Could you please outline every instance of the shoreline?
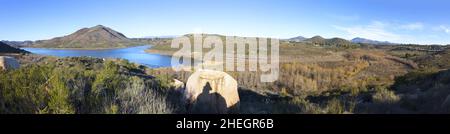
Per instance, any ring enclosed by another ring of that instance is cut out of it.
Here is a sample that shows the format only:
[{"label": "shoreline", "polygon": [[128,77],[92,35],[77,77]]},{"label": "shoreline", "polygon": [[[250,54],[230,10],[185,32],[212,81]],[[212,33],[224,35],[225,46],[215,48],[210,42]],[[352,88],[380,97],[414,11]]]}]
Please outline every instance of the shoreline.
[{"label": "shoreline", "polygon": [[107,50],[120,49],[134,47],[144,46],[148,45],[149,46],[153,46],[149,44],[145,44],[143,45],[138,45],[125,47],[121,47],[107,48],[57,48],[41,47],[22,47],[19,49],[30,48],[46,49],[61,50]]},{"label": "shoreline", "polygon": [[157,50],[149,48],[150,49],[143,50],[147,53],[156,54],[167,56],[172,56],[174,52],[172,51],[167,51]]}]

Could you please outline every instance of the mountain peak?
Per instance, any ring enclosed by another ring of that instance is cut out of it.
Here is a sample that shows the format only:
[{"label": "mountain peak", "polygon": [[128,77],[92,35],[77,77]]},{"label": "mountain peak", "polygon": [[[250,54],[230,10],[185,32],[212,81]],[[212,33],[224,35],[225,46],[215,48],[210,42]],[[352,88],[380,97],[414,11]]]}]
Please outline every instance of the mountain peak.
[{"label": "mountain peak", "polygon": [[326,39],[318,35],[315,36],[310,39],[323,39],[321,40]]},{"label": "mountain peak", "polygon": [[298,36],[296,37],[295,37],[288,39],[288,41],[301,42],[307,39],[308,38],[306,38],[302,36]]},{"label": "mountain peak", "polygon": [[99,24],[94,27],[106,27],[100,24]]},{"label": "mountain peak", "polygon": [[121,33],[102,25],[97,25],[90,28],[83,28],[69,35],[52,39],[51,40],[37,41],[34,46],[37,47],[63,48],[114,48],[125,47],[130,45],[134,43]]},{"label": "mountain peak", "polygon": [[315,36],[311,38],[304,40],[307,41],[314,43],[319,43],[319,44],[324,42],[325,40],[326,39],[322,37],[317,35],[318,36]]},{"label": "mountain peak", "polygon": [[112,31],[117,32],[108,27],[101,25],[97,25],[95,26],[87,29],[94,30],[101,30]]}]

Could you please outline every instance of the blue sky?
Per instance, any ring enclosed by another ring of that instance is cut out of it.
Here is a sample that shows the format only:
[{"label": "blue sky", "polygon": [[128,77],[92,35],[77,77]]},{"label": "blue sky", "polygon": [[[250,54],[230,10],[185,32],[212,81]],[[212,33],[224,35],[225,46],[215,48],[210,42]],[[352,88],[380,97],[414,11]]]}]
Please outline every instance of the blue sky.
[{"label": "blue sky", "polygon": [[256,36],[286,38],[297,36],[311,37],[316,35],[320,35],[327,38],[338,37],[349,39],[358,37],[402,43],[437,44],[450,44],[450,2],[443,0],[424,0],[420,1],[408,0],[238,0],[133,0],[0,0],[0,40],[33,40],[48,39],[69,34],[83,27],[90,27],[100,24],[110,27],[130,37],[160,36],[169,35],[182,35],[188,33],[196,33],[200,32],[244,36]]}]

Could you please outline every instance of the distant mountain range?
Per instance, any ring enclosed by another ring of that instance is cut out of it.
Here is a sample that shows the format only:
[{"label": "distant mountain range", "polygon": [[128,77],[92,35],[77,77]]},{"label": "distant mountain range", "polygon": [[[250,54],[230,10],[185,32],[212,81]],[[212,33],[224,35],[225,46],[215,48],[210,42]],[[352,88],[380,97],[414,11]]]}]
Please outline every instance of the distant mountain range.
[{"label": "distant mountain range", "polygon": [[288,41],[299,42],[306,40],[308,38],[306,38],[302,36],[298,36],[293,38],[287,39]]},{"label": "distant mountain range", "polygon": [[322,46],[328,46],[345,47],[349,47],[356,46],[357,44],[352,42],[345,39],[339,38],[335,38],[327,39],[320,36],[315,36],[311,38],[306,38],[302,36],[298,36],[298,37],[291,38],[286,40],[286,41],[293,42],[297,42],[312,43],[313,45]]},{"label": "distant mountain range", "polygon": [[37,41],[33,43],[33,47],[57,48],[84,48],[88,49],[107,48],[119,48],[138,45],[139,44],[129,39],[123,34],[112,29],[101,25],[99,25],[89,28],[84,28],[79,30],[72,34],[65,36],[61,37],[57,37],[49,40],[43,40]]},{"label": "distant mountain range", "polygon": [[380,41],[368,39],[358,37],[353,39],[349,41],[341,38],[338,38],[326,39],[320,36],[315,36],[311,38],[306,38],[302,36],[298,36],[292,38],[286,39],[286,41],[295,42],[310,42],[317,43],[317,44],[326,42],[328,40],[332,40],[337,41],[343,43],[349,42],[354,43],[368,44],[377,45],[394,45],[397,43],[393,43],[386,41]]},{"label": "distant mountain range", "polygon": [[18,48],[23,47],[25,47],[33,45],[33,41],[11,41],[3,40],[0,42],[2,42],[10,46]]},{"label": "distant mountain range", "polygon": [[[55,48],[92,49],[115,48],[120,48],[139,45],[144,44],[152,43],[156,40],[161,39],[168,39],[173,38],[178,36],[150,36],[143,38],[128,38],[123,34],[112,29],[101,25],[99,25],[89,28],[83,28],[71,34],[66,36],[58,37],[48,40],[28,41],[3,41],[4,43],[17,48],[22,47],[32,47]],[[297,42],[309,42],[315,45],[324,45],[341,46],[345,46],[361,44],[384,45],[395,45],[395,43],[391,43],[386,41],[379,41],[362,38],[355,38],[349,41],[341,38],[336,38],[326,39],[320,36],[315,36],[311,38],[306,38],[302,36],[297,36],[297,37],[289,38],[284,41]],[[221,36],[223,35],[211,34],[203,34],[206,35],[212,35]],[[192,34],[187,34],[183,36],[192,36]]]},{"label": "distant mountain range", "polygon": [[370,44],[377,45],[392,45],[396,43],[392,43],[387,41],[380,41],[367,39],[358,37],[353,39],[352,38],[351,42],[356,43]]}]

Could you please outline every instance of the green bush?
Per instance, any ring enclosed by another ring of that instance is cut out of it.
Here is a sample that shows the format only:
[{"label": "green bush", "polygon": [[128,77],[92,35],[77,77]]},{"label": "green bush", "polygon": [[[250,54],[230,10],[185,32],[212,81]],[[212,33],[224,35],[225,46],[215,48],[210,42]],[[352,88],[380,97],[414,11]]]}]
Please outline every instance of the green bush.
[{"label": "green bush", "polygon": [[69,97],[69,90],[65,83],[64,79],[65,78],[60,75],[65,73],[58,71],[57,71],[52,74],[54,75],[50,77],[48,81],[49,81],[48,86],[45,87],[48,93],[48,98],[49,98],[47,106],[44,110],[40,111],[40,113],[44,113],[63,114],[71,114],[75,113],[75,110],[70,102]]},{"label": "green bush", "polygon": [[48,97],[44,84],[46,83],[51,73],[51,69],[47,67],[32,66],[30,67],[21,69],[7,72],[0,72],[0,96],[0,113],[26,113],[30,114],[35,113],[45,108]]},{"label": "green bush", "polygon": [[[98,59],[82,57],[75,58],[65,58],[54,61],[29,65],[16,70],[8,71],[0,71],[0,113],[5,114],[11,113],[18,114],[67,114],[104,113],[108,114],[123,113],[144,113],[148,114],[159,113],[173,113],[175,108],[183,107],[170,102],[175,100],[166,88],[171,77],[162,77],[157,79],[143,78],[146,74],[140,74],[137,76],[133,75],[138,72],[146,72],[125,61],[119,62],[110,61],[102,62]],[[86,69],[95,67],[95,70]]]}]

